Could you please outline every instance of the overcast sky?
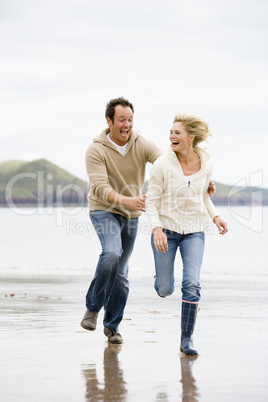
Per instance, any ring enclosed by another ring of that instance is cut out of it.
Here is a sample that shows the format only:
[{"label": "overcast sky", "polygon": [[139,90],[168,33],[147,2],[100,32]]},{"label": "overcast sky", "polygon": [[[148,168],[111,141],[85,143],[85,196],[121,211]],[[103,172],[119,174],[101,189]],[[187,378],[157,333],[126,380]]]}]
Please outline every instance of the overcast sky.
[{"label": "overcast sky", "polygon": [[86,180],[84,157],[86,148],[106,125],[104,112],[107,101],[118,96],[125,96],[135,105],[134,128],[141,130],[143,135],[153,140],[166,152],[169,144],[169,132],[174,115],[179,112],[196,114],[208,121],[214,136],[206,146],[214,160],[214,180],[233,185],[246,179],[247,183],[268,186],[267,158],[268,138],[267,131],[268,123],[267,30],[268,0],[134,0],[0,0],[0,128],[1,136],[0,161],[13,159],[26,160],[45,158]]}]

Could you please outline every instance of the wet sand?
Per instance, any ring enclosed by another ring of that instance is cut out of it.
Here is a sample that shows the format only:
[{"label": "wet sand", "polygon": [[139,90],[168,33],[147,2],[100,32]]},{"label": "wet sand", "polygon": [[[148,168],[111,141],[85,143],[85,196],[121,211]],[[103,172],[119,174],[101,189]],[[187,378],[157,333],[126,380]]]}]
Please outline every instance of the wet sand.
[{"label": "wet sand", "polygon": [[23,400],[28,402],[59,401],[181,401],[229,402],[246,401],[263,402],[268,400],[268,290],[268,276],[224,276],[202,275],[202,300],[196,326],[194,342],[200,354],[197,358],[185,358],[179,351],[180,323],[180,295],[179,282],[174,295],[165,299],[159,299],[153,288],[153,276],[130,275],[131,288],[129,299],[120,331],[124,339],[123,345],[109,345],[103,333],[102,321],[103,313],[99,315],[97,331],[91,332],[81,329],[80,322],[85,310],[84,297],[92,274],[83,272],[30,273],[13,270],[1,271],[0,277],[1,323],[1,372],[0,379],[1,401],[6,402]]}]

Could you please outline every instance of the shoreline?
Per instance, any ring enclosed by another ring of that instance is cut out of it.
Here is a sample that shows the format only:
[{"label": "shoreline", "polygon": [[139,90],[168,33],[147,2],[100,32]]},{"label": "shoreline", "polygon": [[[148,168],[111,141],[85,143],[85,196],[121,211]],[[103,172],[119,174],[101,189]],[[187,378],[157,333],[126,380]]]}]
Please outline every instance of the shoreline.
[{"label": "shoreline", "polygon": [[[84,204],[78,205],[74,203],[64,203],[60,204],[60,205],[56,203],[50,204],[45,203],[41,206],[39,202],[33,203],[16,203],[16,204],[12,202],[12,207],[7,204],[0,204],[0,208],[7,208],[11,210],[15,208],[22,209],[35,208],[33,207],[40,208],[88,208],[88,201]],[[215,206],[224,207],[229,207],[227,206],[236,207],[268,207],[268,200],[264,200],[262,203],[254,201],[254,205],[251,199],[247,200],[243,200],[242,202],[233,201],[233,202],[228,199],[225,201],[217,201],[212,199]]]}]

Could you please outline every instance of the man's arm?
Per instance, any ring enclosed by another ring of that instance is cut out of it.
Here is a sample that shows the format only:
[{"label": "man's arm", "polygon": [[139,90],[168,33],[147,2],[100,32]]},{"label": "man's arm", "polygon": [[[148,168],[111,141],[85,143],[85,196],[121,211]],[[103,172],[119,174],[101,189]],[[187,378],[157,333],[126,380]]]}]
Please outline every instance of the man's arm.
[{"label": "man's arm", "polygon": [[152,164],[158,159],[158,157],[162,155],[163,153],[161,150],[154,142],[143,137],[139,137],[142,142],[144,148],[145,150],[147,163],[148,162]]},{"label": "man's arm", "polygon": [[105,160],[94,144],[91,144],[88,148],[86,154],[86,166],[89,179],[90,186],[90,190],[98,200],[104,203],[108,204],[107,199],[109,194],[113,189],[108,178],[107,169]]}]

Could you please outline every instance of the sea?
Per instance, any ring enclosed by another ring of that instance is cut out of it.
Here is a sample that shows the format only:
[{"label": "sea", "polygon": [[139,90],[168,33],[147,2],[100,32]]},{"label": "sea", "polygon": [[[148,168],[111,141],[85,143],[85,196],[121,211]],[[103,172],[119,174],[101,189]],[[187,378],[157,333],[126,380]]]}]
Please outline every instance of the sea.
[{"label": "sea", "polygon": [[[0,208],[0,268],[2,275],[7,271],[18,275],[24,272],[32,272],[36,273],[49,272],[92,273],[95,269],[98,257],[101,251],[99,241],[91,224],[86,207],[66,208],[62,207],[38,208],[17,208]],[[254,206],[226,206],[218,207],[220,214],[228,224],[228,234],[220,236],[214,224],[211,224],[206,235],[205,253],[201,272],[211,275],[232,275],[236,276],[247,275],[268,275],[268,207]],[[150,241],[151,235],[146,213],[140,217],[139,228],[134,250],[130,262],[130,275],[150,276],[154,274],[154,264]],[[182,269],[180,254],[177,252],[176,263],[176,272],[180,273]]]}]

